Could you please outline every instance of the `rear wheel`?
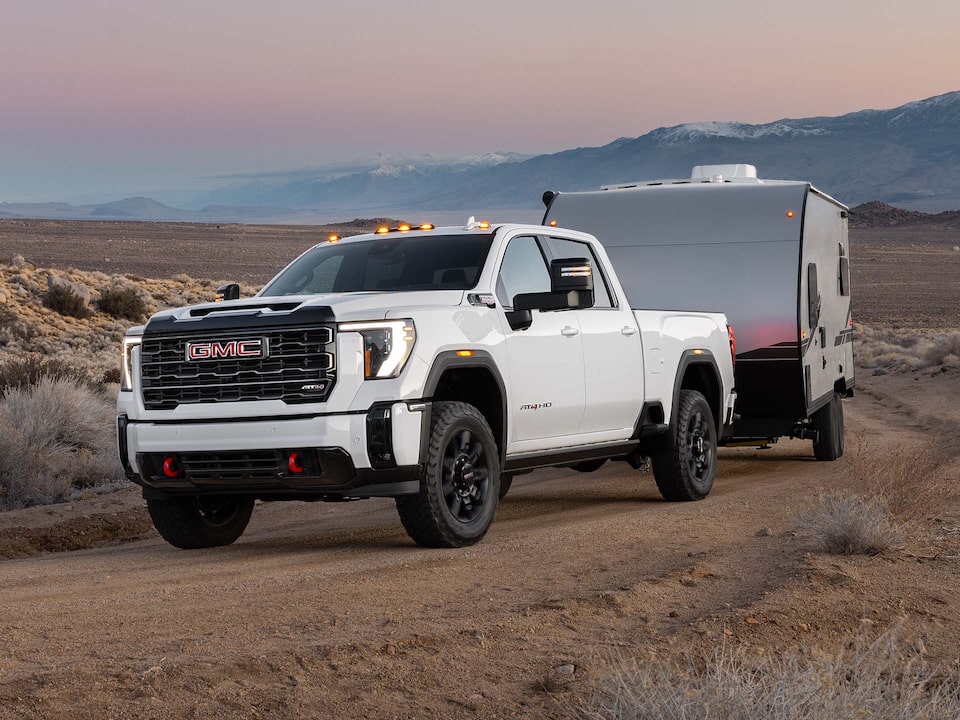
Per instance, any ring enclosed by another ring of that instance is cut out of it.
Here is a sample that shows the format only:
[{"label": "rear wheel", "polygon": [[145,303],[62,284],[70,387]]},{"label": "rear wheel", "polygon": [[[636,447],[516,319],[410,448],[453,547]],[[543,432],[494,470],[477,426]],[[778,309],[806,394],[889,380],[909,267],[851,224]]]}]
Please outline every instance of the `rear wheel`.
[{"label": "rear wheel", "polygon": [[173,546],[183,549],[194,549],[229,545],[242,535],[250,519],[254,505],[254,498],[227,497],[193,497],[147,500],[148,510],[154,525],[162,537]]},{"label": "rear wheel", "polygon": [[814,454],[818,460],[827,461],[834,461],[843,455],[845,443],[845,433],[842,401],[839,393],[834,392],[830,402],[815,412],[812,419],[813,429],[817,431],[818,437],[813,443]]},{"label": "rear wheel", "polygon": [[715,480],[717,457],[717,436],[712,412],[703,394],[694,390],[681,390],[675,413],[676,420],[664,437],[660,447],[651,457],[654,476],[659,490],[664,498],[671,501],[703,500],[709,493]]},{"label": "rear wheel", "polygon": [[492,431],[483,415],[473,406],[466,403],[442,401],[433,403],[430,437],[419,493],[397,498],[396,503],[400,519],[411,538],[420,545],[427,547],[461,547],[476,543],[484,536],[493,520],[499,498],[501,481],[499,455]]}]

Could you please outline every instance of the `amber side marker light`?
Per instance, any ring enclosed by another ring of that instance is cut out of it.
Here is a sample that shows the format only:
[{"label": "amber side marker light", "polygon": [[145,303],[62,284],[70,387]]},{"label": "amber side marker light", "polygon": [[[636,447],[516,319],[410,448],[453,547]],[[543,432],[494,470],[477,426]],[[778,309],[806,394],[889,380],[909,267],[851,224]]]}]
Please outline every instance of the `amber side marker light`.
[{"label": "amber side marker light", "polygon": [[475,352],[471,350],[459,350],[455,352],[458,357],[471,357],[475,355]]},{"label": "amber side marker light", "polygon": [[791,210],[786,212],[786,218],[791,219],[795,217],[795,212]]}]

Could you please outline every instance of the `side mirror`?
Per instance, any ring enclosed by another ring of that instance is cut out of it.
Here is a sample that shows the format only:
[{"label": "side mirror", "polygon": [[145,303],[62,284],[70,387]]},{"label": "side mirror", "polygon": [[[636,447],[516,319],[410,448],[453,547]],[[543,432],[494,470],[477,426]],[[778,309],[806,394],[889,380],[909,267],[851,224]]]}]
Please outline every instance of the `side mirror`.
[{"label": "side mirror", "polygon": [[589,308],[594,306],[592,264],[585,258],[566,258],[552,260],[550,269],[551,281],[551,292],[524,293],[513,296],[513,310],[505,313],[508,322],[513,330],[525,330],[532,325],[532,310],[538,310],[542,312]]},{"label": "side mirror", "polygon": [[215,298],[215,302],[219,302],[227,300],[235,300],[240,298],[240,286],[236,283],[228,283],[217,288]]},{"label": "side mirror", "polygon": [[550,267],[551,281],[551,293],[569,295],[572,291],[577,294],[571,307],[576,308],[591,308],[594,303],[594,289],[592,267],[591,262],[585,258],[562,258],[553,260]]}]

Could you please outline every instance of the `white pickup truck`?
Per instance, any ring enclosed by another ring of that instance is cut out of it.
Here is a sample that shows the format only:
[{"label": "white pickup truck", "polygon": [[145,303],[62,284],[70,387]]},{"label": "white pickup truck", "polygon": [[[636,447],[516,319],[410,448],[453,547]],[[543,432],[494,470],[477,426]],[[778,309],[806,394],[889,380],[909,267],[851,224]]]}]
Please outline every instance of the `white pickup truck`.
[{"label": "white pickup truck", "polygon": [[696,500],[707,496],[715,478],[718,439],[734,421],[733,336],[722,313],[632,309],[603,248],[592,235],[549,226],[477,223],[471,219],[465,227],[381,227],[376,233],[322,242],[298,257],[252,298],[240,300],[237,285],[223,286],[224,301],[163,311],[128,332],[123,342],[123,381],[118,400],[118,451],[128,477],[141,486],[154,524],[165,540],[182,549],[230,544],[244,532],[256,500],[339,500],[394,496],[403,526],[418,544],[435,547],[467,546],[483,538],[514,475],[542,467],[567,466],[588,473],[612,458],[638,467],[650,457],[658,488],[667,500]]}]

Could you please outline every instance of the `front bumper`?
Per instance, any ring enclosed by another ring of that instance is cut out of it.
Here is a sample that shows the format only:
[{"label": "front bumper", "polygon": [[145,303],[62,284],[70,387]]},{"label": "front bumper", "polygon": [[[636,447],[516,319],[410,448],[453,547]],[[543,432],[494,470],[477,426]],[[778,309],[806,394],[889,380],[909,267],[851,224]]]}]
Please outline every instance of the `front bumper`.
[{"label": "front bumper", "polygon": [[[159,497],[181,494],[244,494],[266,499],[340,499],[413,494],[419,491],[420,455],[429,404],[387,403],[381,403],[364,412],[325,414],[292,418],[161,422],[134,420],[123,414],[118,416],[118,452],[127,477],[144,488],[144,496]],[[287,464],[291,452],[297,452],[303,468],[296,472]],[[163,470],[166,458],[177,471],[172,477]]]}]

